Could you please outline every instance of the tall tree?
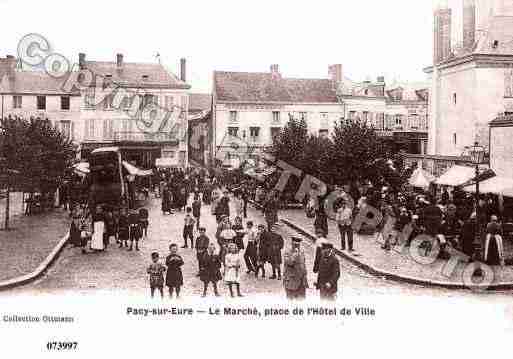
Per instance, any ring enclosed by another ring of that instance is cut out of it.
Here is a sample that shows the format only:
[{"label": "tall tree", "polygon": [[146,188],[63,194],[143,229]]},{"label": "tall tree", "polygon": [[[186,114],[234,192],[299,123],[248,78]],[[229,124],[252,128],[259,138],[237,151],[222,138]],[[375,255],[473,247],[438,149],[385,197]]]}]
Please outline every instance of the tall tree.
[{"label": "tall tree", "polygon": [[[62,180],[67,169],[71,166],[76,150],[72,142],[51,125],[50,121],[38,118],[29,120],[18,117],[8,116],[2,120],[2,130],[0,134],[0,155],[3,159],[6,169],[17,171],[15,187],[19,190],[32,193],[38,191],[44,194],[54,193]],[[8,182],[3,185],[9,187]]]},{"label": "tall tree", "polygon": [[336,124],[332,138],[333,142],[333,146],[327,166],[330,170],[330,175],[334,180],[335,183],[345,183],[368,182],[375,183],[383,178],[387,165],[385,160],[388,156],[388,152],[386,147],[383,142],[379,139],[374,129],[359,120],[345,122],[341,121]]}]

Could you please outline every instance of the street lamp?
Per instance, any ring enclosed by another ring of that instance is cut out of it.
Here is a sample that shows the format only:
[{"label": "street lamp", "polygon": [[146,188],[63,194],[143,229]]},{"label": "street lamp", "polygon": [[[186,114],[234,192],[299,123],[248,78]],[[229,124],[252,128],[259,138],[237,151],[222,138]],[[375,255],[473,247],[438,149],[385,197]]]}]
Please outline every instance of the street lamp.
[{"label": "street lamp", "polygon": [[473,146],[469,148],[469,152],[472,162],[475,166],[475,174],[476,190],[475,195],[476,217],[476,226],[474,246],[474,255],[475,259],[479,260],[481,256],[481,229],[479,207],[480,194],[479,191],[479,165],[484,162],[485,149],[476,142],[475,142]]}]

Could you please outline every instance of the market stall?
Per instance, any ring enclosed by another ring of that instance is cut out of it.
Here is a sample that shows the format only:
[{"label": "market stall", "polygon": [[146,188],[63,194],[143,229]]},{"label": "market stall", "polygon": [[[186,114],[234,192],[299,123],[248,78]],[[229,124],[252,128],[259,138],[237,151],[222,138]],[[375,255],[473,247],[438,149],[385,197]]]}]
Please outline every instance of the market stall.
[{"label": "market stall", "polygon": [[440,185],[450,186],[454,187],[463,185],[471,180],[475,177],[475,169],[472,167],[458,165],[454,165],[445,172],[445,173],[435,180],[435,184]]},{"label": "market stall", "polygon": [[423,189],[429,188],[430,184],[435,180],[435,177],[423,169],[422,168],[418,168],[416,169],[415,169],[411,176],[409,180],[409,184],[414,187],[421,188],[425,188]]}]

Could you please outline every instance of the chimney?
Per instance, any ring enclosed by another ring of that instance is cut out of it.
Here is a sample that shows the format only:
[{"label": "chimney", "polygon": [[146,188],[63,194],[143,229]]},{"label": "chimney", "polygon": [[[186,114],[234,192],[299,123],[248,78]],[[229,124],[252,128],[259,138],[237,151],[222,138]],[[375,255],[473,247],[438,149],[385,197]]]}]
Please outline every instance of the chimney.
[{"label": "chimney", "polygon": [[79,69],[82,70],[85,68],[86,54],[84,53],[79,53]]},{"label": "chimney", "polygon": [[186,60],[185,58],[181,58],[180,61],[180,77],[181,81],[186,82]]},{"label": "chimney", "polygon": [[342,65],[340,64],[335,64],[333,65],[329,65],[328,70],[328,75],[331,80],[337,82],[342,82],[343,80],[343,72]]},{"label": "chimney", "polygon": [[273,79],[274,78],[281,78],[281,75],[279,71],[279,65],[277,64],[273,64],[270,67],[270,71]]},{"label": "chimney", "polygon": [[475,42],[476,24],[476,9],[475,0],[463,0],[463,45],[464,49],[468,50],[472,50],[474,46]]},{"label": "chimney", "polygon": [[451,54],[451,33],[452,17],[452,13],[451,9],[446,7],[435,10],[434,17],[434,56],[433,60],[434,64],[436,64],[448,59]]},{"label": "chimney", "polygon": [[123,66],[123,54],[118,53],[116,56],[116,59],[117,67],[120,68]]}]

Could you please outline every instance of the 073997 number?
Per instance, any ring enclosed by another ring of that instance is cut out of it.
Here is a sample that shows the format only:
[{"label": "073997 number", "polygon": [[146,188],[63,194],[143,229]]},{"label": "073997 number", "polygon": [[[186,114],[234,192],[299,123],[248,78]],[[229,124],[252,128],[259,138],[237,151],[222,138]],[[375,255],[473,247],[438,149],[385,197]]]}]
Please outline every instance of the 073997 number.
[{"label": "073997 number", "polygon": [[58,350],[56,351],[72,350],[76,350],[78,346],[78,342],[48,342],[46,346],[47,350],[51,351]]}]

